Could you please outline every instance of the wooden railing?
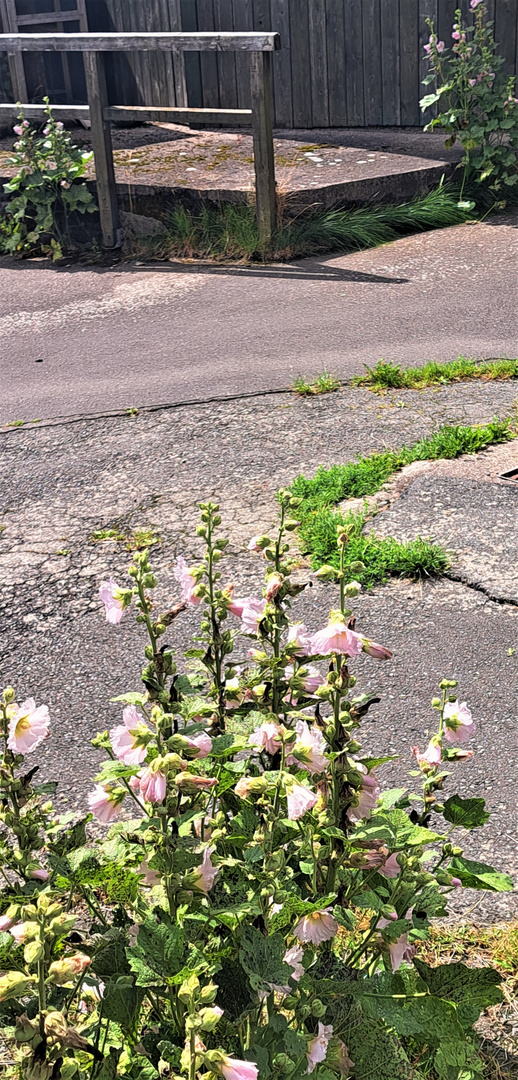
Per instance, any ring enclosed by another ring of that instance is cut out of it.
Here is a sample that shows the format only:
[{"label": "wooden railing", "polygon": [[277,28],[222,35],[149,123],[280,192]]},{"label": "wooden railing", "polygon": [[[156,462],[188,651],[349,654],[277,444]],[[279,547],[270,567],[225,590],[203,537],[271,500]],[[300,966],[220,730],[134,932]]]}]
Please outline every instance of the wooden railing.
[{"label": "wooden railing", "polygon": [[[115,120],[170,121],[176,118],[193,121],[210,119],[228,124],[251,124],[253,136],[257,222],[261,241],[267,244],[275,228],[276,220],[276,201],[272,114],[272,53],[281,46],[279,35],[275,33],[127,33],[16,34],[0,34],[0,48],[14,55],[26,52],[84,52],[88,106],[53,106],[53,112],[63,118],[90,118],[103,244],[107,249],[120,245],[120,220],[115,178],[110,124]],[[216,52],[228,51],[250,53],[251,109],[195,109],[179,107],[154,107],[108,106],[104,53],[120,51]],[[19,109],[18,103],[0,104],[0,118],[16,116]],[[25,117],[43,117],[44,105],[22,105]]]}]

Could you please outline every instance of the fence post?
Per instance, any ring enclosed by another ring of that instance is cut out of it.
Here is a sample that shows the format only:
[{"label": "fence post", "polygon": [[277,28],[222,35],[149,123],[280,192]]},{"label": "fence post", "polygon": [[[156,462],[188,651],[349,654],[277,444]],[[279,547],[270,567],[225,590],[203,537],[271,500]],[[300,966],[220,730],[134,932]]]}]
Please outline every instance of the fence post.
[{"label": "fence post", "polygon": [[261,242],[268,244],[276,227],[277,221],[276,194],[272,116],[272,53],[254,51],[250,53],[251,63],[251,94],[254,160],[256,191],[256,205],[257,223]]},{"label": "fence post", "polygon": [[114,248],[121,245],[121,228],[115,180],[110,123],[104,116],[104,111],[108,104],[104,57],[103,52],[85,52],[84,58],[88,103],[90,111],[91,130],[97,186],[97,194],[104,248]]}]

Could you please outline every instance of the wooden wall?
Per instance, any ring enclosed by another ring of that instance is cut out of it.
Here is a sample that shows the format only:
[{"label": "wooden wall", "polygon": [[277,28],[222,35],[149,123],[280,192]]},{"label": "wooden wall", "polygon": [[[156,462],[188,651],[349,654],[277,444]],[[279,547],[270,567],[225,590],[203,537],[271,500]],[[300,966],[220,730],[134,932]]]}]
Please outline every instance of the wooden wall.
[{"label": "wooden wall", "polygon": [[[282,49],[274,58],[275,123],[277,127],[412,126],[424,123],[418,101],[425,91],[420,82],[426,71],[422,45],[428,40],[427,17],[434,19],[440,37],[449,40],[457,0],[86,0],[91,30],[275,30],[281,34]],[[172,58],[165,53],[112,55],[108,64],[110,101],[114,104],[175,105],[175,76]],[[249,108],[248,62],[246,55],[186,54],[186,71],[189,101],[192,106]],[[487,0],[508,72],[518,71],[518,0]],[[0,63],[0,93],[2,100],[11,100],[5,64]],[[19,11],[36,10],[41,3],[48,7],[48,0],[18,0]],[[470,0],[462,0],[465,12]]]}]

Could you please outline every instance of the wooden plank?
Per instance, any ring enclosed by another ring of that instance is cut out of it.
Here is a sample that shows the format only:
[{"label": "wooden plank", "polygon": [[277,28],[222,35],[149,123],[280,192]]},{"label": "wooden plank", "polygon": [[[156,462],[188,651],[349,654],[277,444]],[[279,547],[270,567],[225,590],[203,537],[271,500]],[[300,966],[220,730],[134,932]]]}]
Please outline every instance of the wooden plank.
[{"label": "wooden plank", "polygon": [[502,70],[508,74],[514,74],[516,70],[517,25],[517,7],[516,0],[497,0],[495,7],[495,39],[500,47],[499,51],[505,58],[505,64]]},{"label": "wooden plank", "polygon": [[104,57],[99,53],[90,52],[85,55],[85,72],[90,113],[92,146],[94,153],[98,202],[104,247],[110,249],[120,246],[121,240],[120,220],[114,172],[114,168],[110,124],[109,120],[105,119],[104,111],[108,106],[108,99],[105,74]]},{"label": "wooden plank", "polygon": [[[249,57],[245,54],[235,54],[236,68],[236,79],[238,102],[239,108],[250,108],[250,76]],[[253,30],[253,11],[252,0],[233,0],[233,26],[235,31],[243,32]]]},{"label": "wooden plank", "polygon": [[274,126],[292,128],[294,124],[293,115],[293,103],[291,57],[291,42],[290,7],[289,0],[270,0],[271,16],[271,29],[280,35],[281,48],[275,55],[273,61],[274,93]]},{"label": "wooden plank", "polygon": [[308,0],[290,0],[291,54],[292,81],[293,91],[293,123],[295,128],[308,128],[312,126],[312,118],[311,97],[309,89],[310,65]]},{"label": "wooden plank", "polygon": [[451,34],[453,25],[455,9],[461,5],[453,0],[438,0],[437,7],[437,31],[439,39],[444,40],[447,46],[451,48],[452,42]]},{"label": "wooden plank", "polygon": [[329,104],[329,123],[331,127],[347,126],[347,109],[345,35],[344,0],[328,0],[327,9],[327,44],[328,66]]},{"label": "wooden plank", "polygon": [[272,65],[272,58],[270,54],[254,52],[251,57],[251,94],[253,115],[252,119],[253,135],[257,225],[261,242],[268,245],[275,230],[277,221],[275,171],[273,138],[272,93],[273,88]]},{"label": "wooden plank", "polygon": [[328,72],[326,20],[326,0],[311,0],[308,10],[310,61],[310,78],[312,109],[312,124],[316,127],[329,127]]},{"label": "wooden plank", "polygon": [[363,0],[363,48],[364,70],[364,95],[365,125],[370,126],[382,125],[383,121],[382,87],[381,76],[382,69],[381,42],[380,0]]},{"label": "wooden plank", "polygon": [[[427,56],[424,50],[424,45],[428,43],[430,32],[425,19],[431,19],[436,30],[438,25],[438,0],[419,0],[419,25],[418,29],[419,37],[419,98],[423,97],[431,89],[423,85],[423,80],[428,73],[430,68],[430,64]],[[423,126],[430,122],[436,112],[436,109],[427,109],[424,113],[420,111],[420,124]]]},{"label": "wooden plank", "polygon": [[[23,56],[7,49],[9,69],[14,96],[21,101],[27,100],[28,95]],[[0,10],[2,18],[2,25],[6,33],[17,33],[17,27],[15,0],[0,0]]]},{"label": "wooden plank", "polygon": [[[203,53],[200,57],[200,66],[203,95],[203,106],[216,108],[220,106],[219,82],[217,64],[217,58],[213,55]],[[215,29],[215,17],[213,0],[197,0],[197,11],[198,25],[200,32],[206,32]]]},{"label": "wooden plank", "polygon": [[418,126],[421,120],[419,102],[419,43],[418,22],[419,12],[416,0],[400,0],[400,75],[401,97],[401,116],[400,121],[403,126]]},{"label": "wooden plank", "polygon": [[381,72],[382,94],[382,124],[388,126],[399,125],[401,112],[400,91],[399,34],[399,0],[382,0],[381,7]]},{"label": "wooden plank", "polygon": [[[173,84],[174,88],[174,97],[175,105],[181,107],[188,107],[188,101],[185,62],[184,54],[171,55]],[[167,0],[168,12],[168,23],[170,32],[182,32],[182,21],[181,0]]]},{"label": "wooden plank", "polygon": [[122,32],[113,33],[63,34],[0,34],[0,47],[17,53],[27,51],[48,51],[52,52],[67,51],[97,52],[112,51],[148,51],[156,49],[168,51],[203,51],[219,52],[223,51],[270,52],[280,48],[279,34],[273,33],[226,33],[202,32],[195,34],[184,33]]},{"label": "wooden plank", "polygon": [[[74,119],[89,120],[89,105],[52,105],[52,111],[55,118],[61,120]],[[23,104],[24,117],[28,119],[44,119],[46,105]],[[0,103],[0,119],[17,118],[19,111],[19,105],[16,103]]]},{"label": "wooden plank", "polygon": [[17,15],[17,23],[18,27],[34,25],[41,25],[47,23],[62,23],[75,21],[79,22],[79,15],[77,11],[60,11],[58,7],[55,12],[50,12],[27,15]]},{"label": "wooden plank", "polygon": [[347,122],[350,126],[363,126],[365,121],[364,102],[363,31],[362,5],[356,0],[344,0],[345,70],[346,74]]},{"label": "wooden plank", "polygon": [[184,120],[194,122],[207,120],[232,125],[242,125],[251,126],[252,110],[214,109],[203,109],[162,106],[153,107],[141,106],[125,106],[110,106],[106,108],[104,113],[105,119],[115,122],[120,120],[142,122],[148,121],[163,122],[170,122],[176,119],[180,122]]},{"label": "wooden plank", "polygon": [[[184,54],[173,54],[173,59],[181,55],[184,60],[188,99],[186,103],[199,108],[203,105],[203,95],[201,75],[201,53],[188,52]],[[180,0],[181,28],[182,32],[198,32],[197,0]]]},{"label": "wooden plank", "polygon": [[[224,108],[238,108],[237,72],[236,74],[235,54],[226,53],[217,57],[217,61],[220,101]],[[233,17],[233,7],[232,0],[213,0],[214,4],[215,28],[219,31],[230,31],[234,30]]]}]

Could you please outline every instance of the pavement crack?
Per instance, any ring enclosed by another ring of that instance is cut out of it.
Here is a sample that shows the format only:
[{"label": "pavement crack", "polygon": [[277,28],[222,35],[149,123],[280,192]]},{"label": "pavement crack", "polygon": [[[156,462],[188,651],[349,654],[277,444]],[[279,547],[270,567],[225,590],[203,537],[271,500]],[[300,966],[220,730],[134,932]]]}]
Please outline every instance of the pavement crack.
[{"label": "pavement crack", "polygon": [[492,601],[502,606],[518,607],[518,599],[499,596],[494,593],[486,586],[481,583],[470,580],[460,571],[450,570],[444,572],[441,576],[455,582],[459,582],[467,588],[483,594]]}]

